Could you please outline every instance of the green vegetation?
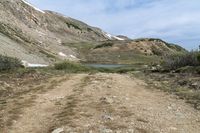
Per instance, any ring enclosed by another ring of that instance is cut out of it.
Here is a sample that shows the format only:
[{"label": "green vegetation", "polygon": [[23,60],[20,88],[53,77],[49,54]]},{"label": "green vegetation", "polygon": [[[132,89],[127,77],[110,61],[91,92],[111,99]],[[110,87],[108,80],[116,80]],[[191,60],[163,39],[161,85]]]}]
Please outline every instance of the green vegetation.
[{"label": "green vegetation", "polygon": [[180,52],[186,52],[186,50],[180,46],[175,44],[166,43],[166,45],[170,48],[174,49]]},{"label": "green vegetation", "polygon": [[185,54],[179,55],[181,54],[177,55],[171,55],[165,58],[163,64],[164,69],[171,70],[175,70],[179,68],[188,66],[192,66],[197,67],[195,66],[200,66],[200,53],[196,51],[191,51],[193,52],[189,52]]},{"label": "green vegetation", "polygon": [[115,44],[111,42],[105,42],[105,43],[98,45],[93,49],[108,47],[111,47]]},{"label": "green vegetation", "polygon": [[65,70],[63,71],[73,73],[82,72],[88,72],[89,70],[90,69],[78,63],[71,62],[67,61],[64,62],[58,63],[57,62],[54,66],[54,68],[57,70]]},{"label": "green vegetation", "polygon": [[200,53],[198,53],[197,58],[197,59],[200,64]]},{"label": "green vegetation", "polygon": [[133,40],[136,42],[147,41],[157,41],[161,42],[166,43],[166,42],[160,39],[156,38],[141,38]]},{"label": "green vegetation", "polygon": [[66,62],[56,63],[54,66],[54,70],[51,71],[53,71],[57,70],[62,71],[69,73],[78,73],[85,72],[94,73],[98,72],[109,73],[126,73],[131,71],[135,71],[135,67],[131,66],[127,66],[115,68],[100,68],[88,67],[79,63],[69,62],[71,61],[64,61]]},{"label": "green vegetation", "polygon": [[121,67],[117,68],[92,68],[98,72],[109,73],[125,73],[133,71],[135,71],[135,68],[133,67]]},{"label": "green vegetation", "polygon": [[66,22],[66,23],[69,29],[70,28],[72,27],[78,30],[82,31],[82,30],[78,25],[74,24],[71,22]]},{"label": "green vegetation", "polygon": [[21,61],[16,58],[14,58],[6,56],[0,55],[0,71],[6,71],[15,69],[23,67],[22,66],[22,65]]},{"label": "green vegetation", "polygon": [[148,64],[152,64],[159,63],[161,59],[159,56],[153,56],[155,55],[149,56],[145,55],[136,53],[134,51],[118,52],[120,51],[114,52],[116,51],[111,52],[105,51],[101,53],[91,53],[86,56],[87,61],[91,63],[95,63],[112,64],[143,64],[147,65]]},{"label": "green vegetation", "polygon": [[186,67],[181,67],[175,70],[176,73],[185,73],[196,74],[200,74],[200,66],[194,66],[196,67],[192,66],[184,66]]},{"label": "green vegetation", "polygon": [[91,28],[87,28],[87,30],[88,32],[92,32],[93,30]]}]

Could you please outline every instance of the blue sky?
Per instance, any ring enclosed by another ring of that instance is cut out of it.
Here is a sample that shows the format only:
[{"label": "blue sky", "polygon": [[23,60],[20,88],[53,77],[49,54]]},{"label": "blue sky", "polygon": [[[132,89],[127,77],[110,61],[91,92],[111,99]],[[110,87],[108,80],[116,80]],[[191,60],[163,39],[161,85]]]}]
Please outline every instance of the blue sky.
[{"label": "blue sky", "polygon": [[138,38],[149,37],[160,38],[168,42],[180,44],[184,47],[188,49],[197,49],[200,44],[200,0],[26,0],[43,10],[50,10],[58,12],[71,17],[85,22],[90,25],[94,26],[99,27],[105,31],[115,35],[125,35],[131,38]]}]

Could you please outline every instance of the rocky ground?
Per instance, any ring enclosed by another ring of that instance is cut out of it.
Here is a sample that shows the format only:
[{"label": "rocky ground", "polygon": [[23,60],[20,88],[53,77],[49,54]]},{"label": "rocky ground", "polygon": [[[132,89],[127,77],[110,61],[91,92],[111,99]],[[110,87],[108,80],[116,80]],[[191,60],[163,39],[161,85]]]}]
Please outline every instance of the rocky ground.
[{"label": "rocky ground", "polygon": [[157,90],[148,89],[148,85],[143,81],[127,75],[98,73],[96,74],[77,74],[54,78],[50,80],[36,89],[20,95],[20,97],[14,97],[8,100],[4,104],[3,110],[1,110],[1,115],[2,124],[0,128],[0,131],[4,133],[162,133],[198,133],[200,130],[200,112],[176,97]]},{"label": "rocky ground", "polygon": [[156,88],[169,93],[172,94],[176,95],[181,99],[185,100],[186,102],[192,104],[190,105],[199,110],[200,110],[200,85],[199,74],[195,73],[183,72],[177,73],[173,72],[169,73],[151,72],[133,72],[134,77],[137,77],[141,79],[141,80],[145,80],[146,84],[147,82],[149,86],[149,88],[154,89]]}]

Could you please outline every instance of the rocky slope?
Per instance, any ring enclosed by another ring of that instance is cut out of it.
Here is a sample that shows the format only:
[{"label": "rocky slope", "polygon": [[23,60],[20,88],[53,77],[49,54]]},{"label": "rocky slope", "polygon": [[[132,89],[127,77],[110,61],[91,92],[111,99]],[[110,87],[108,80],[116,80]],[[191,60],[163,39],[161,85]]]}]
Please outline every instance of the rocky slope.
[{"label": "rocky slope", "polygon": [[[33,6],[24,0],[1,0],[0,3],[0,54],[16,57],[24,61],[24,62],[42,64],[50,64],[56,61],[65,59],[74,60],[93,60],[89,57],[93,55],[95,59],[99,59],[96,54],[103,53],[108,52],[103,55],[107,56],[111,52],[115,56],[121,56],[118,52],[122,52],[126,54],[123,58],[127,58],[132,51],[150,55],[167,53],[179,51],[179,48],[166,46],[164,42],[160,41],[154,42],[146,40],[142,40],[132,41],[128,38],[124,36],[114,36],[107,33],[98,28],[90,26],[84,23],[74,19],[62,15],[51,11],[43,11]],[[97,48],[99,44],[104,44],[106,43],[110,43],[114,44],[110,47]],[[159,49],[160,53],[155,53],[157,49]]]},{"label": "rocky slope", "polygon": [[48,63],[57,59],[61,59],[65,58],[70,59],[76,59],[76,52],[67,46],[63,46],[63,44],[68,43],[84,42],[97,41],[103,41],[114,38],[108,34],[100,29],[90,26],[84,23],[79,21],[62,15],[54,12],[48,11],[42,11],[28,3],[24,0],[0,0],[0,16],[1,14],[0,23],[0,54],[4,54],[20,58],[20,59],[28,61],[32,63]]}]

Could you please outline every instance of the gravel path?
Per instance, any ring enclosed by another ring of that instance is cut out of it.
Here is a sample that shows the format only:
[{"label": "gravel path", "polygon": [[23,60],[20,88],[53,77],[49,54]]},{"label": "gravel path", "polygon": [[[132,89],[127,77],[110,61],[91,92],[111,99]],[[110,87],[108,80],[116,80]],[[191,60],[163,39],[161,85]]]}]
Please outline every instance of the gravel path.
[{"label": "gravel path", "polygon": [[34,100],[34,104],[23,109],[22,113],[18,119],[10,128],[5,131],[5,133],[199,133],[200,129],[200,112],[191,107],[182,100],[177,99],[175,96],[169,95],[163,92],[148,89],[146,84],[142,81],[135,78],[133,79],[126,75],[97,73],[92,75],[84,74],[80,74],[72,75],[71,78],[63,82],[58,86],[48,91],[36,95],[37,98]]}]

